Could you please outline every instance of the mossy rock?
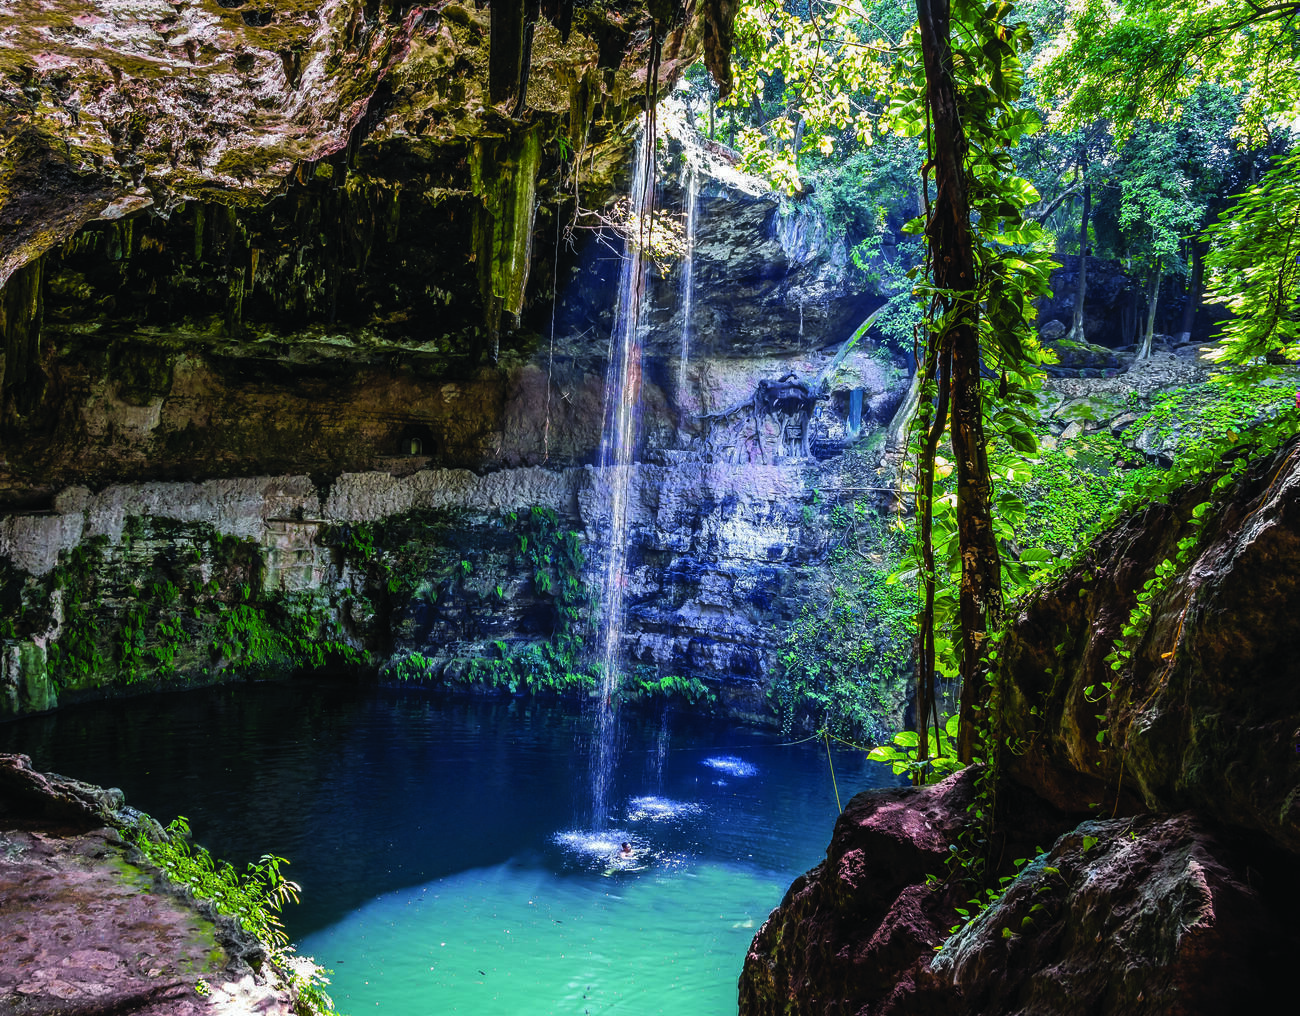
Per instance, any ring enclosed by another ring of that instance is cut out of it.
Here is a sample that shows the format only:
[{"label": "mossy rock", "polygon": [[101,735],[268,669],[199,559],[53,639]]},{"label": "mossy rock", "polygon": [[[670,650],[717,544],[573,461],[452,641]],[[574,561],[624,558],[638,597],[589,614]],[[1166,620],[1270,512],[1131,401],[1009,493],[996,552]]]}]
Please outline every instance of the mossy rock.
[{"label": "mossy rock", "polygon": [[1130,408],[1126,396],[1113,393],[1095,393],[1071,400],[1059,407],[1053,415],[1055,419],[1067,424],[1071,422],[1098,423],[1115,418]]},{"label": "mossy rock", "polygon": [[1122,364],[1121,357],[1113,350],[1103,346],[1065,339],[1046,342],[1046,348],[1056,352],[1061,367],[1082,369],[1087,368],[1119,368]]}]

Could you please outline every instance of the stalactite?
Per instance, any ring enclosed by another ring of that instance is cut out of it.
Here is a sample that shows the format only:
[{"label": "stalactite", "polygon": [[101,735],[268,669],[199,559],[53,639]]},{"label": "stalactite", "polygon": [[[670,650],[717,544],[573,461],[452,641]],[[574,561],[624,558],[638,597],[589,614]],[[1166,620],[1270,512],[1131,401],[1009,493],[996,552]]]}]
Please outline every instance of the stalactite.
[{"label": "stalactite", "polygon": [[3,351],[0,357],[0,402],[7,418],[12,411],[21,416],[28,415],[40,402],[44,389],[44,375],[39,365],[42,315],[42,259],[38,258],[14,272],[0,291],[0,335],[3,339]]},{"label": "stalactite", "polygon": [[526,0],[494,0],[490,8],[489,99],[494,105],[517,98],[524,56]]},{"label": "stalactite", "polygon": [[497,140],[483,139],[475,142],[470,162],[474,195],[483,203],[475,216],[474,245],[480,292],[484,305],[485,325],[495,360],[503,316],[507,317],[506,327],[514,327],[522,309],[530,262],[537,176],[540,168],[541,146],[540,127],[510,138]]},{"label": "stalactite", "polygon": [[538,0],[529,0],[526,13],[523,47],[521,58],[517,100],[512,111],[512,116],[517,118],[523,115],[527,102],[527,92],[532,54],[533,40],[537,22],[540,16],[540,8]]},{"label": "stalactite", "polygon": [[558,29],[562,43],[567,43],[572,27],[574,0],[542,0],[540,7],[541,13]]},{"label": "stalactite", "polygon": [[733,26],[739,7],[739,0],[703,0],[703,39],[705,63],[718,87],[718,100],[727,98],[732,90],[732,77],[730,60],[734,31]]}]

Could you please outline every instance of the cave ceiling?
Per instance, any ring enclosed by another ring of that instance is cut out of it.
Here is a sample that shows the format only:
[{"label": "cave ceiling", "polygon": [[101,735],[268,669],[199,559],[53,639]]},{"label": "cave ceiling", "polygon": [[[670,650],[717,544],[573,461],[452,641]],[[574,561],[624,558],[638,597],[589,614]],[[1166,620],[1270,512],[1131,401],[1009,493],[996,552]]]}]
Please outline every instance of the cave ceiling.
[{"label": "cave ceiling", "polygon": [[231,344],[306,339],[302,357],[343,349],[497,354],[498,331],[514,329],[525,306],[533,232],[552,234],[557,216],[604,204],[621,187],[652,60],[660,93],[703,55],[725,88],[733,0],[573,2],[415,3],[357,0],[16,0],[0,16],[0,284],[21,272],[42,272],[43,281],[11,286],[0,320],[12,333],[25,313],[21,290],[37,290],[47,326],[69,332],[152,330],[181,341]]}]

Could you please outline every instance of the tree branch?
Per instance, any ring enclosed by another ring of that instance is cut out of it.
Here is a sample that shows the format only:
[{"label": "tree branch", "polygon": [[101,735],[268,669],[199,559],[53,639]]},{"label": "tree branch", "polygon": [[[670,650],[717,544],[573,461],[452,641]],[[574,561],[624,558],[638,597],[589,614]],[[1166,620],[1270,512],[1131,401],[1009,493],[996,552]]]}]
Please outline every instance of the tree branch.
[{"label": "tree branch", "polygon": [[1063,201],[1080,192],[1083,186],[1082,179],[1063,192],[1049,204],[1045,210],[1027,216],[1030,220],[1041,223],[1047,219],[1060,205]]}]

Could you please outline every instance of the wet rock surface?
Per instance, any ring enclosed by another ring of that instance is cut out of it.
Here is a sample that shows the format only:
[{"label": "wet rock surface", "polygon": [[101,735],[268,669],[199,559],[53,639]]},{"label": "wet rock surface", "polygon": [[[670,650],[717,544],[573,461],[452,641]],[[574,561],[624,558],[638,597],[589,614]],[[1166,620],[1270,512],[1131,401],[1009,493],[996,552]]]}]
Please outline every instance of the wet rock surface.
[{"label": "wet rock surface", "polygon": [[88,1016],[111,1013],[138,1016],[205,1016],[209,1014],[286,1016],[293,1011],[289,994],[249,968],[248,959],[261,963],[259,949],[227,921],[215,922],[163,881],[161,875],[124,841],[122,831],[139,817],[123,807],[121,791],[101,789],[59,776],[34,772],[25,756],[0,755],[0,933],[6,945],[0,952],[0,1011],[15,1016]]}]

